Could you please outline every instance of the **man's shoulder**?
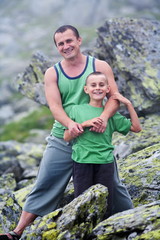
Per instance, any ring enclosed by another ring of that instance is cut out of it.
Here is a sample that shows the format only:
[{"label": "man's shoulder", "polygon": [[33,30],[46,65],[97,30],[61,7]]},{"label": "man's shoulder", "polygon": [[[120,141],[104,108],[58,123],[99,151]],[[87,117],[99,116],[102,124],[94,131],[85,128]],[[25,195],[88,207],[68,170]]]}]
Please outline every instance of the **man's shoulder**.
[{"label": "man's shoulder", "polygon": [[54,66],[52,66],[48,68],[45,72],[45,77],[52,77],[50,78],[55,77],[57,76],[56,69],[55,70]]},{"label": "man's shoulder", "polygon": [[100,68],[104,66],[104,67],[108,66],[109,68],[109,65],[106,61],[98,59],[99,58],[95,58],[95,61],[96,67],[100,67]]}]

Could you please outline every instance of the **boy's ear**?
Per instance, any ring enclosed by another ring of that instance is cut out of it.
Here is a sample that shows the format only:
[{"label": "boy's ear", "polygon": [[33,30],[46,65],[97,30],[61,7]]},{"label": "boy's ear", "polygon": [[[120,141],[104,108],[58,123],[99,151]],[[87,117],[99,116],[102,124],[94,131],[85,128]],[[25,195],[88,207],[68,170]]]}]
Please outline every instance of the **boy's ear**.
[{"label": "boy's ear", "polygon": [[85,84],[84,89],[85,93],[88,94],[88,90],[86,85]]},{"label": "boy's ear", "polygon": [[106,92],[107,93],[111,92],[110,91],[110,86],[108,85]]}]

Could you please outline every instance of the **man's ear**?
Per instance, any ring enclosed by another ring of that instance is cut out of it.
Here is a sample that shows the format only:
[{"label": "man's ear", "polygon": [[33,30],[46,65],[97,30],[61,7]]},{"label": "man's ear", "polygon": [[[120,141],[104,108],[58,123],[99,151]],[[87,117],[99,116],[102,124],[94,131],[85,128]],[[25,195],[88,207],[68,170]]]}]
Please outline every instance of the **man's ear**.
[{"label": "man's ear", "polygon": [[79,43],[79,47],[82,43],[82,38],[80,36],[78,39]]},{"label": "man's ear", "polygon": [[84,89],[85,93],[88,94],[88,90],[86,85],[85,84]]}]

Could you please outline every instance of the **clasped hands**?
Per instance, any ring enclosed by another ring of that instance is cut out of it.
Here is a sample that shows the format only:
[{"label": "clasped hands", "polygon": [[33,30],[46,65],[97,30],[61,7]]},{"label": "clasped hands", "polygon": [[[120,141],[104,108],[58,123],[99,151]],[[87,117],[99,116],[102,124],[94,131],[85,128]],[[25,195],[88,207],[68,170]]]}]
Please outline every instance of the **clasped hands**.
[{"label": "clasped hands", "polygon": [[98,117],[91,119],[84,122],[82,124],[72,121],[71,122],[68,127],[69,132],[71,136],[75,138],[76,137],[80,135],[84,132],[84,128],[86,127],[90,127],[90,131],[95,131],[93,132],[101,133],[105,131],[107,125],[107,121],[101,117]]}]

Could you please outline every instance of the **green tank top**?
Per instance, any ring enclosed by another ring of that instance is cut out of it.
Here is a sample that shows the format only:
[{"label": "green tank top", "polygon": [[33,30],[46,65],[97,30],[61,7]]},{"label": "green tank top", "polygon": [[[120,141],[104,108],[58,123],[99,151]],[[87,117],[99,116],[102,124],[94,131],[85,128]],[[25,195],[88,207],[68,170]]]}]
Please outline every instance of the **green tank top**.
[{"label": "green tank top", "polygon": [[[88,103],[89,101],[89,96],[85,93],[83,88],[84,88],[86,78],[90,73],[95,72],[95,58],[91,57],[92,56],[87,56],[86,60],[86,64],[84,69],[82,73],[79,75],[75,77],[69,77],[64,71],[60,62],[54,65],[57,75],[57,82],[61,96],[62,102],[63,107],[66,113],[68,114],[70,110],[73,105]],[[59,138],[63,138],[64,128],[64,126],[57,121],[55,119],[55,122],[51,131],[52,135]]]}]

